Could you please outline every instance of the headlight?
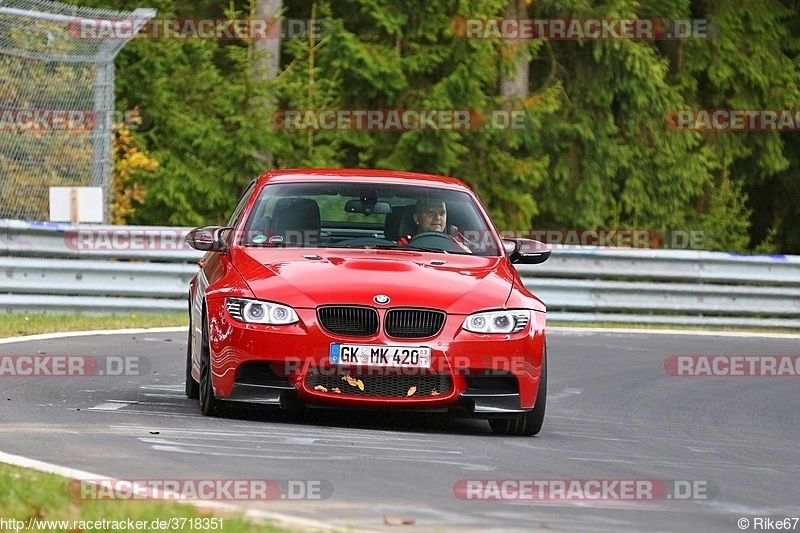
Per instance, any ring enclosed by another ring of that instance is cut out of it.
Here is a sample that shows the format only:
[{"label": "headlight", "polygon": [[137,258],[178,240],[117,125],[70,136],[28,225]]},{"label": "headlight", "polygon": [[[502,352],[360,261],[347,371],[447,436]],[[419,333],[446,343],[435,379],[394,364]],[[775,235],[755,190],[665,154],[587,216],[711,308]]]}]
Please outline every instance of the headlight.
[{"label": "headlight", "polygon": [[467,317],[462,327],[468,331],[476,333],[516,333],[523,330],[529,322],[530,318],[530,312],[526,310],[509,310],[507,311],[497,311],[477,313]]},{"label": "headlight", "polygon": [[292,324],[299,321],[299,318],[294,310],[290,307],[279,304],[254,300],[235,298],[226,298],[226,306],[229,313],[236,321],[247,323],[255,323],[277,325],[285,325]]}]

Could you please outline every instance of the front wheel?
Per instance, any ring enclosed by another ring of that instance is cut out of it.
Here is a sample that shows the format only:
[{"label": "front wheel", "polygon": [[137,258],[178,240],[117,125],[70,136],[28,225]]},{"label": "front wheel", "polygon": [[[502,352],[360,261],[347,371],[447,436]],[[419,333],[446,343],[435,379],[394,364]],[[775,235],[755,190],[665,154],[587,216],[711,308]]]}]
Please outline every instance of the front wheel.
[{"label": "front wheel", "polygon": [[534,408],[530,411],[526,412],[522,417],[514,418],[503,418],[489,419],[490,426],[493,433],[497,434],[515,436],[529,436],[536,435],[540,432],[543,425],[546,407],[547,377],[546,348],[545,348],[542,361],[542,369],[539,384],[536,402]]},{"label": "front wheel", "polygon": [[187,344],[186,369],[185,386],[185,394],[190,399],[199,399],[200,384],[193,378],[191,371],[192,371],[192,329],[191,320],[190,318],[189,332]]},{"label": "front wheel", "polygon": [[222,414],[224,409],[224,403],[216,398],[214,395],[212,383],[212,374],[210,360],[210,351],[208,339],[208,334],[205,317],[203,319],[203,328],[200,358],[200,369],[199,400],[201,412],[205,415],[212,416],[218,416]]}]

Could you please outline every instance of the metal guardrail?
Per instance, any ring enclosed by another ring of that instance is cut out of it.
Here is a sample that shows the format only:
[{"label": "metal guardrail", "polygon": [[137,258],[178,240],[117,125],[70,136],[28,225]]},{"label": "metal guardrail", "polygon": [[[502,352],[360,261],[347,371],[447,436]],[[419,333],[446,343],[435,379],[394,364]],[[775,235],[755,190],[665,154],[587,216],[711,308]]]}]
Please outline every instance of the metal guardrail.
[{"label": "metal guardrail", "polygon": [[[610,322],[784,328],[800,329],[800,256],[741,256],[732,254],[690,251],[598,249],[594,250],[555,250],[550,260],[542,265],[524,265],[517,267],[526,286],[546,302],[550,320],[590,322]],[[196,261],[203,255],[185,245],[186,228],[100,226],[78,227],[67,225],[0,221],[0,267],[6,276],[0,276],[0,310],[38,312],[184,312],[189,281],[197,270]]]},{"label": "metal guardrail", "polygon": [[518,269],[525,285],[548,303],[548,317],[552,320],[579,322],[611,322],[800,329],[800,257],[780,255],[768,256],[744,256],[737,254],[694,251],[613,249],[593,250],[554,250],[552,257],[542,265],[521,265]]},{"label": "metal guardrail", "polygon": [[186,299],[188,292],[188,283],[198,270],[197,264],[164,264],[137,262],[62,260],[0,257],[0,271],[5,271],[5,276],[0,277],[0,293],[21,294],[29,295],[34,294],[57,296],[111,296],[168,299]]},{"label": "metal guardrail", "polygon": [[93,226],[75,226],[67,224],[30,222],[11,220],[0,220],[0,256],[44,258],[108,259],[166,262],[186,262],[197,261],[203,254],[189,247],[185,242],[185,238],[191,228],[169,227],[91,225]]},{"label": "metal guardrail", "polygon": [[599,250],[574,250],[566,251],[554,250],[553,256],[543,265],[521,267],[522,275],[543,276],[559,278],[647,280],[669,282],[683,281],[692,283],[709,284],[792,286],[800,287],[800,256],[773,255],[747,256],[727,253],[696,251],[635,249],[603,249]]}]

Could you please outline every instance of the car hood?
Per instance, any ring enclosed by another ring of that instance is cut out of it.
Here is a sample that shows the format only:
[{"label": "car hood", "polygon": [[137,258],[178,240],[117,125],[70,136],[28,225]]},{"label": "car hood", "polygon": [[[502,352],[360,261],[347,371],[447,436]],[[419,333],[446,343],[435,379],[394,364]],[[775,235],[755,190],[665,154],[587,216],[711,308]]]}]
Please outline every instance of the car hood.
[{"label": "car hood", "polygon": [[515,272],[505,258],[395,250],[349,250],[317,248],[236,248],[229,253],[231,261],[247,283],[256,298],[282,303],[300,308],[315,308],[322,305],[341,304],[375,306],[374,296],[381,294],[390,297],[387,307],[427,307],[441,309],[454,314],[467,314],[480,310],[501,307],[507,300],[512,289]]}]

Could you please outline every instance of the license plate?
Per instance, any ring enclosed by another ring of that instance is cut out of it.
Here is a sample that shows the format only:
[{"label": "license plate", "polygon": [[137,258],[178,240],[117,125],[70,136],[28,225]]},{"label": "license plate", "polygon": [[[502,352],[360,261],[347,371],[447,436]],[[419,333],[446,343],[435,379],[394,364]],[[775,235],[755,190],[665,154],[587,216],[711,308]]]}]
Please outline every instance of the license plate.
[{"label": "license plate", "polygon": [[330,348],[329,361],[332,365],[352,364],[366,366],[409,368],[431,368],[431,355],[429,347],[357,345],[333,343]]}]

